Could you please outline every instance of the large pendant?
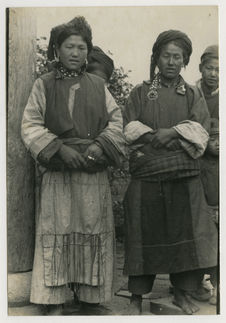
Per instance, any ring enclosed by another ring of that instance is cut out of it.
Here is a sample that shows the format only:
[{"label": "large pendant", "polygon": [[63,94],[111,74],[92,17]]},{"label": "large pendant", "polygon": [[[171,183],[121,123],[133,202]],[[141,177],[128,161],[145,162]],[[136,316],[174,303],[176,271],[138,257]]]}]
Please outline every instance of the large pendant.
[{"label": "large pendant", "polygon": [[148,93],[147,94],[148,99],[151,100],[156,100],[158,97],[158,93],[157,89],[150,89]]},{"label": "large pendant", "polygon": [[185,95],[186,91],[185,85],[183,84],[179,86],[178,86],[176,90],[177,93],[183,95]]}]

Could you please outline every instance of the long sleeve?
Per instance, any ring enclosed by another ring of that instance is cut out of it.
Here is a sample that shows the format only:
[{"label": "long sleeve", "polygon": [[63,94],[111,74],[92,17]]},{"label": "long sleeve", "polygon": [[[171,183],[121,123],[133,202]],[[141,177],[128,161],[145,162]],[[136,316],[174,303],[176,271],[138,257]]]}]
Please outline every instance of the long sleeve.
[{"label": "long sleeve", "polygon": [[126,102],[126,103],[123,115],[123,121],[124,127],[129,123],[132,121],[140,120],[139,119],[141,108],[141,83],[133,88]]},{"label": "long sleeve", "polygon": [[177,132],[180,135],[181,139],[179,139],[181,146],[193,159],[196,159],[202,156],[207,146],[209,135],[206,130],[202,127],[200,123],[194,121],[186,120],[179,124],[174,127],[173,127]]},{"label": "long sleeve", "polygon": [[202,156],[204,153],[208,143],[209,137],[208,131],[210,130],[210,118],[207,105],[205,100],[203,94],[197,86],[191,86],[189,90],[192,91],[192,98],[193,96],[191,112],[188,120],[184,120],[173,128],[177,131],[181,138],[180,140],[181,146],[194,160]]},{"label": "long sleeve", "polygon": [[[111,157],[117,164],[121,163],[119,161],[120,157],[119,156],[123,157],[126,153],[125,140],[123,132],[123,122],[121,110],[117,105],[114,100],[107,88],[105,88],[106,104],[109,120],[108,124],[106,127],[95,140],[101,144],[108,155],[111,155]],[[110,147],[109,145],[110,142]]]},{"label": "long sleeve", "polygon": [[[26,147],[31,153],[34,159],[36,159],[41,151],[48,146],[50,147],[53,155],[59,148],[61,144],[60,140],[56,140],[57,136],[49,131],[45,126],[44,118],[45,114],[46,106],[45,91],[42,79],[37,79],[34,84],[26,106],[23,115],[21,129],[21,133],[22,139]],[[53,143],[54,149],[51,148],[51,143]]]},{"label": "long sleeve", "polygon": [[142,136],[147,133],[152,133],[153,129],[141,122],[139,119],[141,108],[142,103],[141,102],[141,85],[137,85],[131,92],[129,97],[126,103],[123,119],[124,119],[124,133],[126,140],[129,145],[133,143]]},{"label": "long sleeve", "polygon": [[153,129],[151,128],[139,121],[131,121],[126,125],[124,129],[124,133],[126,140],[128,144],[132,144],[133,143],[142,136],[147,133],[152,133],[153,131]]}]

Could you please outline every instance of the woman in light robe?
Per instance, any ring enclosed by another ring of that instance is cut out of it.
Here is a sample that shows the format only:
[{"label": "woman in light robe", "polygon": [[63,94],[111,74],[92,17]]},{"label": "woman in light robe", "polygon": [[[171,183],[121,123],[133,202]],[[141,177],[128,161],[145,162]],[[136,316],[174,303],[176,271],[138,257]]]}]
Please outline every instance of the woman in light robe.
[{"label": "woman in light robe", "polygon": [[71,22],[52,28],[48,51],[48,58],[56,61],[53,70],[37,79],[34,84],[24,112],[22,123],[22,138],[25,145],[35,160],[37,165],[36,224],[36,238],[34,262],[32,277],[30,302],[47,305],[49,315],[62,314],[62,305],[66,300],[66,286],[72,286],[79,300],[83,302],[96,304],[110,301],[113,293],[114,273],[114,225],[110,189],[106,169],[108,165],[119,165],[124,155],[125,144],[122,129],[122,118],[120,110],[104,84],[102,79],[86,72],[86,58],[92,47],[92,36],[90,27],[83,17],[75,17]]}]

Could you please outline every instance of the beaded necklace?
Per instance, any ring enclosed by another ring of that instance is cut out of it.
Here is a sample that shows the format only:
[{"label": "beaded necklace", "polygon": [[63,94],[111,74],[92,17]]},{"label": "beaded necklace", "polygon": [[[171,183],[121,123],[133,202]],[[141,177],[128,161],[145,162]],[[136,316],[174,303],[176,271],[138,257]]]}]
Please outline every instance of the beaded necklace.
[{"label": "beaded necklace", "polygon": [[56,66],[57,74],[57,78],[62,78],[60,79],[69,78],[73,78],[78,76],[82,74],[83,74],[86,69],[86,65],[79,69],[81,70],[77,71],[73,71],[66,68],[65,68],[61,62],[59,62],[59,64],[58,62]]},{"label": "beaded necklace", "polygon": [[[161,74],[159,73],[157,73],[152,81],[148,91],[147,96],[149,100],[156,100],[158,97],[158,88],[159,90],[162,86],[162,84],[164,85],[161,79]],[[186,92],[185,83],[182,77],[179,74],[179,78],[177,84],[175,85],[176,91],[178,94],[185,95]]]}]

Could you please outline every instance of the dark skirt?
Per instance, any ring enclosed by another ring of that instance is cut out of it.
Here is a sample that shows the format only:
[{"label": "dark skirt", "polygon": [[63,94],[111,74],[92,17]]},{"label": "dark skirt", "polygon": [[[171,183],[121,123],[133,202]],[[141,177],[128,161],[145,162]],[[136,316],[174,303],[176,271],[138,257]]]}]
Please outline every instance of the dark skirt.
[{"label": "dark skirt", "polygon": [[125,262],[124,273],[128,275],[143,275],[161,273],[174,273],[203,268],[212,267],[217,265],[218,247],[218,233],[215,225],[211,218],[208,206],[205,201],[202,184],[199,176],[192,177],[162,182],[150,182],[132,179],[127,191],[124,202],[125,214]]}]

